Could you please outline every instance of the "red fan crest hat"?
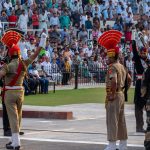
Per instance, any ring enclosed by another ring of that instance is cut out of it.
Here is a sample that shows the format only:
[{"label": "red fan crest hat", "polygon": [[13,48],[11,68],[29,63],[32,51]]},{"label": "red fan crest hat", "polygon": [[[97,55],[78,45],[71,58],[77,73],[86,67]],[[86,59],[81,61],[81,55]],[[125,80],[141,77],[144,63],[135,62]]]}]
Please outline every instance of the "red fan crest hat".
[{"label": "red fan crest hat", "polygon": [[119,53],[119,47],[117,47],[117,46],[121,39],[122,35],[122,33],[116,30],[110,30],[105,32],[100,36],[99,40],[98,38],[98,43],[103,47],[107,49],[107,53],[108,57],[115,57],[115,55]]},{"label": "red fan crest hat", "polygon": [[18,33],[18,32],[11,30],[7,31],[6,31],[4,35],[3,35],[1,40],[3,44],[7,46],[9,50],[8,53],[9,51],[10,56],[17,55],[19,56],[20,54],[20,49],[17,44],[20,40],[22,38],[21,34]]}]

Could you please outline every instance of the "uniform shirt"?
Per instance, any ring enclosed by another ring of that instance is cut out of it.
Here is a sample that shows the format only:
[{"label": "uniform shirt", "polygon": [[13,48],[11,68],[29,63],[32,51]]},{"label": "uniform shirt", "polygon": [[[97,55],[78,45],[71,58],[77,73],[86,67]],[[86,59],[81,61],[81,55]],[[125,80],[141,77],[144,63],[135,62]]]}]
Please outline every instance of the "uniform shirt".
[{"label": "uniform shirt", "polygon": [[[15,76],[16,76],[19,63],[19,60],[17,59],[13,59],[9,64],[5,64],[3,67],[1,71],[4,72],[5,72],[5,76],[4,77],[5,81],[5,85],[8,85],[8,87],[11,81],[12,81]],[[17,86],[22,86],[23,84],[24,77],[27,71],[27,69],[28,65],[32,63],[34,61],[32,60],[30,58],[21,62],[23,62],[23,67],[21,73],[18,78],[15,84]]]},{"label": "uniform shirt", "polygon": [[111,85],[111,79],[114,78],[116,79],[117,85],[117,89],[120,89],[124,87],[126,76],[126,71],[123,65],[122,65],[118,62],[116,62],[110,65],[109,66],[107,74],[106,83],[106,89],[109,88],[111,89],[112,88]]}]

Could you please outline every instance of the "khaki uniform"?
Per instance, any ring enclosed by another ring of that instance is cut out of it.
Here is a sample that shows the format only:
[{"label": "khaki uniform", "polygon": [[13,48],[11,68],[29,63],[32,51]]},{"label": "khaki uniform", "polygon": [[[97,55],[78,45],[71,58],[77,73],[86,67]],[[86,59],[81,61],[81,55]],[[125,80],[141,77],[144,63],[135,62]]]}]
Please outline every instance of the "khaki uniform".
[{"label": "khaki uniform", "polygon": [[111,89],[114,87],[111,87],[111,78],[115,78],[117,82],[117,90],[115,95],[115,99],[112,101],[108,101],[107,96],[106,99],[106,117],[107,131],[107,135],[108,141],[113,142],[113,141],[122,140],[127,140],[127,131],[125,119],[124,110],[124,94],[122,89],[123,89],[125,82],[127,72],[126,71],[123,65],[122,65],[118,62],[111,64],[108,69],[106,80],[106,89],[107,95],[108,97],[111,92]]},{"label": "khaki uniform", "polygon": [[[13,87],[9,87],[9,84],[15,76],[16,74],[17,68],[18,70],[19,60],[17,59],[13,59],[9,64],[4,66],[2,69],[3,72],[5,72],[5,86],[6,90],[5,91],[4,100],[6,107],[8,115],[9,121],[10,121],[10,125],[12,133],[19,133],[20,129],[21,120],[22,116],[22,105],[24,98],[24,87],[22,86],[23,84],[24,77],[26,73],[27,69],[27,66],[34,61],[29,59],[25,61],[21,61],[23,62],[23,65],[22,70],[14,86]],[[13,89],[6,89],[8,88],[15,88]],[[16,88],[19,87],[18,89]]]}]

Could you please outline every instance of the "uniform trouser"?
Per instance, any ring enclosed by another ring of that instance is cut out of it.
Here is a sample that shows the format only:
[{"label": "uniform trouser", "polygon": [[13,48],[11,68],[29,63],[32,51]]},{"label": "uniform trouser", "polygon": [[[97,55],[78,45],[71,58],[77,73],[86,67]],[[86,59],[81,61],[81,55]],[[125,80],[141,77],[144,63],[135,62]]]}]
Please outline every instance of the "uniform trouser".
[{"label": "uniform trouser", "polygon": [[135,111],[136,125],[136,130],[140,129],[138,130],[143,129],[144,122],[143,117],[143,107],[138,107],[140,106],[135,103]]},{"label": "uniform trouser", "polygon": [[146,103],[146,110],[147,124],[147,128],[145,136],[144,147],[145,145],[145,150],[150,150],[150,99],[148,99]]},{"label": "uniform trouser", "polygon": [[2,101],[3,115],[3,128],[4,132],[10,130],[10,126],[7,112],[6,107],[4,102]]},{"label": "uniform trouser", "polygon": [[120,92],[116,93],[116,96],[114,101],[108,101],[108,103],[106,107],[106,116],[107,132],[107,137],[108,141],[109,141],[113,142],[111,141],[123,140],[127,140],[127,131],[125,119],[124,110],[124,96],[123,92]]},{"label": "uniform trouser", "polygon": [[22,103],[24,99],[24,91],[22,90],[23,91],[15,90],[9,90],[5,92],[5,98],[4,96],[5,102],[5,103],[8,115],[9,120],[12,133],[18,133],[20,132],[20,128],[22,116]]}]

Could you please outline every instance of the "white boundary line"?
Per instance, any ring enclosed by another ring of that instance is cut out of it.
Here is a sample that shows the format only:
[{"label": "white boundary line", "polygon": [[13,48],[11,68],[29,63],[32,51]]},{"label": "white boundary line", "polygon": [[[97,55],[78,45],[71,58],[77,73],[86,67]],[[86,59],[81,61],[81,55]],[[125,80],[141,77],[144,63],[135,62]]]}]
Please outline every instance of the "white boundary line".
[{"label": "white boundary line", "polygon": [[[79,141],[65,140],[54,139],[50,139],[36,138],[25,138],[21,137],[21,140],[33,141],[46,142],[50,142],[61,143],[65,143],[80,144],[91,144],[96,145],[94,144],[99,145],[106,145],[109,143],[103,142],[96,142],[92,141],[94,142],[90,141]],[[128,144],[129,147],[133,147],[144,148],[144,146],[143,145],[135,144]],[[3,136],[0,136],[0,139],[9,139]]]},{"label": "white boundary line", "polygon": [[36,134],[40,134],[42,133],[40,132],[45,133],[49,131],[38,131],[36,132],[31,132],[25,134],[27,135],[31,135]]}]

